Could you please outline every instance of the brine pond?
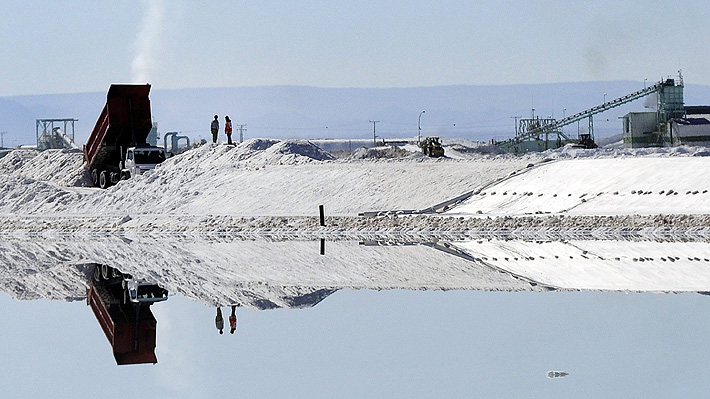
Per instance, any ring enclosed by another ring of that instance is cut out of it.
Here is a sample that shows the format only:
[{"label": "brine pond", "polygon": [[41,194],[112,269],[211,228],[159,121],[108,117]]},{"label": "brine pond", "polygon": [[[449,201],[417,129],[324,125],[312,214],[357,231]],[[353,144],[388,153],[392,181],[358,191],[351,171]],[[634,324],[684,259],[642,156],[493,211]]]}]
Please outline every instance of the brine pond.
[{"label": "brine pond", "polygon": [[[175,240],[173,236],[147,239],[96,237],[82,240],[73,238],[42,242],[20,239],[1,243],[1,273],[0,384],[6,397],[203,397],[217,396],[306,398],[337,397],[581,397],[701,397],[710,374],[710,296],[705,295],[710,258],[710,242],[595,241],[531,242],[485,239],[464,242],[298,241]],[[119,335],[142,349],[152,333],[156,363],[120,365]],[[168,291],[167,301],[155,294],[138,291],[138,298],[154,298],[138,306],[131,302],[130,283],[153,284]],[[129,318],[136,307],[142,314],[119,332],[118,314]],[[93,290],[103,291],[103,305],[87,304]],[[149,314],[155,321],[152,328],[136,328]],[[229,321],[233,308],[237,326],[232,333]],[[217,308],[224,326],[220,335]]]}]

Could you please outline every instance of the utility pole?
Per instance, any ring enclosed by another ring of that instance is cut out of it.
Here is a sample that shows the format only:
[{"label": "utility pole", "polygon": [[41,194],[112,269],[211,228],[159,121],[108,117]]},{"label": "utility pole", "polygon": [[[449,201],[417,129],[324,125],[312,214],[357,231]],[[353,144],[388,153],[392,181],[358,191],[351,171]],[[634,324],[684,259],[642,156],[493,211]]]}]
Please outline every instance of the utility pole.
[{"label": "utility pole", "polygon": [[237,125],[239,131],[240,137],[240,143],[244,142],[243,141],[243,133],[248,130],[246,128],[247,124],[239,124],[241,125]]},{"label": "utility pole", "polygon": [[381,122],[377,120],[370,120],[369,122],[373,124],[373,143],[376,147],[377,146],[376,137],[376,123]]},{"label": "utility pole", "polygon": [[4,135],[8,133],[6,131],[2,131],[1,133],[0,131],[0,148],[4,148]]}]

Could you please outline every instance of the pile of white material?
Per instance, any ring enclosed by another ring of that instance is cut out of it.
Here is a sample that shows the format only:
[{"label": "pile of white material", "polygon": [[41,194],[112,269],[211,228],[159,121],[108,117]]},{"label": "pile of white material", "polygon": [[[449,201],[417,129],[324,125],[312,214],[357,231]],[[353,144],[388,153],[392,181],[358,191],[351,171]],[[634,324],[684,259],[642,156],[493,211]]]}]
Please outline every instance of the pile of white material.
[{"label": "pile of white material", "polygon": [[[254,139],[235,146],[210,144],[201,146],[169,159],[154,170],[121,182],[107,190],[70,188],[57,183],[47,184],[38,173],[23,171],[24,180],[0,174],[4,184],[0,205],[0,213],[21,214],[84,215],[103,214],[164,214],[278,216],[315,215],[322,203],[328,215],[354,215],[362,211],[398,209],[421,209],[472,190],[488,181],[522,168],[529,160],[510,158],[478,158],[467,160],[435,159],[420,157],[415,159],[334,161],[328,153],[305,141],[279,141]],[[45,162],[44,170],[56,175],[84,173],[80,155],[74,154],[78,162],[71,165],[55,162]],[[44,158],[36,158],[38,163]]]},{"label": "pile of white material", "polygon": [[70,211],[74,213],[90,212],[94,209],[115,209],[130,213],[223,214],[257,216],[284,216],[315,215],[322,203],[329,215],[352,215],[363,211],[389,209],[421,209],[474,189],[492,177],[505,175],[514,169],[511,163],[477,161],[461,162],[439,162],[427,160],[423,162],[365,162],[361,163],[321,162],[296,165],[271,165],[254,170],[236,166],[232,168],[207,168],[181,162],[174,165],[167,164],[148,175],[122,182]]},{"label": "pile of white material", "polygon": [[568,145],[562,148],[536,153],[528,153],[524,156],[535,160],[542,159],[570,159],[597,158],[662,157],[710,156],[710,149],[706,147],[685,146],[671,147],[635,148],[610,147],[591,149],[578,148],[573,145]]},{"label": "pile of white material", "polygon": [[55,184],[61,186],[70,186],[87,187],[92,185],[83,167],[83,155],[82,151],[59,149],[42,151],[24,150],[14,150],[0,160],[0,175],[19,176]]},{"label": "pile of white material", "polygon": [[70,203],[78,201],[81,195],[46,182],[33,180],[28,177],[0,175],[0,215],[5,214],[41,214],[49,212],[53,209],[61,208]]},{"label": "pile of white material", "polygon": [[[329,288],[534,289],[524,280],[517,280],[504,273],[491,273],[489,266],[547,285],[568,288],[652,290],[707,290],[710,279],[704,275],[709,257],[707,246],[679,245],[656,247],[655,243],[640,244],[600,242],[606,249],[576,242],[572,245],[556,243],[534,249],[518,242],[490,241],[490,247],[459,244],[482,261],[470,262],[423,247],[361,248],[352,243],[328,243],[325,257],[317,255],[317,241],[268,247],[227,240],[223,242],[195,239],[175,241],[172,236],[160,241],[128,236],[125,241],[112,235],[95,241],[62,229],[56,238],[36,243],[37,233],[43,231],[52,218],[82,219],[81,230],[103,237],[99,215],[117,215],[113,230],[132,227],[160,232],[160,220],[175,220],[177,215],[198,215],[202,229],[217,228],[228,234],[233,225],[220,225],[225,216],[296,216],[283,219],[284,228],[303,215],[316,215],[318,204],[324,204],[328,215],[352,215],[364,210],[421,209],[484,186],[484,190],[456,212],[475,215],[478,210],[501,215],[564,211],[577,215],[646,213],[708,213],[707,158],[690,156],[707,154],[707,149],[601,150],[565,149],[523,156],[485,155],[460,151],[467,159],[402,158],[395,160],[366,160],[336,161],[308,142],[278,142],[270,140],[252,140],[237,146],[205,145],[170,159],[153,171],[122,182],[106,190],[73,187],[72,179],[62,180],[57,177],[84,173],[80,153],[60,152],[9,154],[0,161],[0,212],[22,221],[22,235],[12,230],[0,244],[0,284],[13,296],[71,298],[82,295],[75,274],[59,268],[87,262],[107,263],[134,274],[154,277],[167,284],[169,290],[212,304],[240,303],[246,306],[260,306],[262,298],[283,307],[302,293],[295,285],[316,289]],[[438,231],[450,218],[416,218],[394,218],[382,227],[383,219],[351,218],[352,227],[364,231]],[[569,263],[590,259],[592,254],[604,260],[602,269]],[[590,158],[547,163],[526,169],[526,164],[562,157]],[[572,262],[535,262],[570,255]],[[265,220],[266,228],[276,228],[277,218]],[[503,178],[514,170],[525,170],[508,179]]]},{"label": "pile of white material", "polygon": [[308,141],[282,141],[267,139],[251,139],[234,146],[209,143],[169,159],[162,164],[161,168],[172,168],[179,164],[188,171],[192,171],[196,168],[201,169],[213,169],[238,168],[255,169],[276,165],[297,165],[336,159],[333,156]]},{"label": "pile of white material", "polygon": [[390,159],[394,158],[415,157],[424,157],[424,154],[419,151],[413,152],[397,146],[381,146],[379,147],[367,148],[363,147],[359,148],[350,155],[350,158],[355,159],[362,159],[375,158],[379,159],[384,158]]},{"label": "pile of white material", "polygon": [[679,214],[710,214],[710,178],[705,172],[710,164],[710,159],[705,157],[647,157],[643,158],[614,158],[580,159],[547,163],[529,169],[488,187],[448,213],[460,215],[523,215],[555,213],[574,215]]},{"label": "pile of white material", "polygon": [[679,148],[595,150],[567,148],[519,157],[510,155],[485,155],[467,150],[463,143],[456,143],[460,159],[424,157],[420,154],[398,159],[333,160],[331,155],[308,141],[284,141],[253,139],[238,145],[206,144],[169,159],[153,171],[119,183],[107,190],[76,188],[87,183],[81,153],[62,150],[45,151],[15,150],[0,160],[0,214],[56,215],[161,214],[269,216],[317,215],[318,205],[325,205],[326,215],[354,215],[363,211],[409,209],[422,209],[482,187],[530,164],[537,164],[549,158],[581,158],[534,168],[518,177],[501,182],[494,189],[488,188],[463,208],[455,209],[454,213],[525,214],[565,211],[572,214],[677,213],[703,213],[707,206],[705,188],[707,180],[699,170],[703,170],[708,148]]}]

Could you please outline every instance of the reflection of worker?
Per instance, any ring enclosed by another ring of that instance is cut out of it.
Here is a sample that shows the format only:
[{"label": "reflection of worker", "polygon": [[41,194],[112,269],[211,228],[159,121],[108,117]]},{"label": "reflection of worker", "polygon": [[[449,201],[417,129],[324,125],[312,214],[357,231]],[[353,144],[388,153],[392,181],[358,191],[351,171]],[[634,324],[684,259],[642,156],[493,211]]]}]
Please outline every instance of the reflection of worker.
[{"label": "reflection of worker", "polygon": [[211,130],[213,141],[214,144],[215,142],[216,144],[218,135],[219,127],[218,115],[214,115],[214,119],[211,123]]},{"label": "reflection of worker", "polygon": [[215,320],[216,326],[216,327],[219,331],[220,334],[223,334],[223,329],[224,325],[223,320],[221,309],[220,307],[217,307],[217,311]]},{"label": "reflection of worker", "polygon": [[236,310],[236,305],[231,305],[232,310],[231,314],[229,318],[230,328],[230,334],[234,333],[237,327],[237,323]]},{"label": "reflection of worker", "polygon": [[232,144],[231,136],[232,134],[232,125],[231,120],[229,116],[225,116],[225,134],[227,135],[228,143],[226,144]]}]

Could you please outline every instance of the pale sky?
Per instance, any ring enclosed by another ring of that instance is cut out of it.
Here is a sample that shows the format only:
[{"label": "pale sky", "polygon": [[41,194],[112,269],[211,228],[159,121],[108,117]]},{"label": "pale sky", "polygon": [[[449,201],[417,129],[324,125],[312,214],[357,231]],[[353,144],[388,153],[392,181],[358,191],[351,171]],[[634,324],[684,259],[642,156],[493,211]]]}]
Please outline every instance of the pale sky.
[{"label": "pale sky", "polygon": [[158,89],[206,87],[281,85],[304,85],[322,87],[410,87],[448,85],[474,85],[621,80],[652,81],[676,73],[679,68],[697,84],[710,84],[710,65],[700,44],[710,41],[710,31],[704,28],[710,17],[710,8],[697,1],[650,0],[642,3],[629,1],[465,1],[445,0],[434,2],[416,0],[377,2],[316,1],[217,1],[207,4],[185,0],[107,1],[29,1],[6,1],[0,9],[2,45],[0,49],[0,96],[101,91],[114,82],[150,82]]},{"label": "pale sky", "polygon": [[[157,365],[116,366],[110,345],[86,302],[14,301],[0,292],[0,316],[4,320],[0,335],[0,384],[6,397],[100,398],[126,398],[131,391],[144,398],[409,398],[698,398],[706,396],[710,350],[710,297],[691,293],[679,294],[599,292],[491,292],[469,291],[344,290],[336,292],[312,308],[298,310],[238,311],[238,332],[219,335],[214,325],[215,309],[177,296],[151,307],[158,322],[156,344]],[[568,371],[566,378],[548,379],[548,370]]]}]

